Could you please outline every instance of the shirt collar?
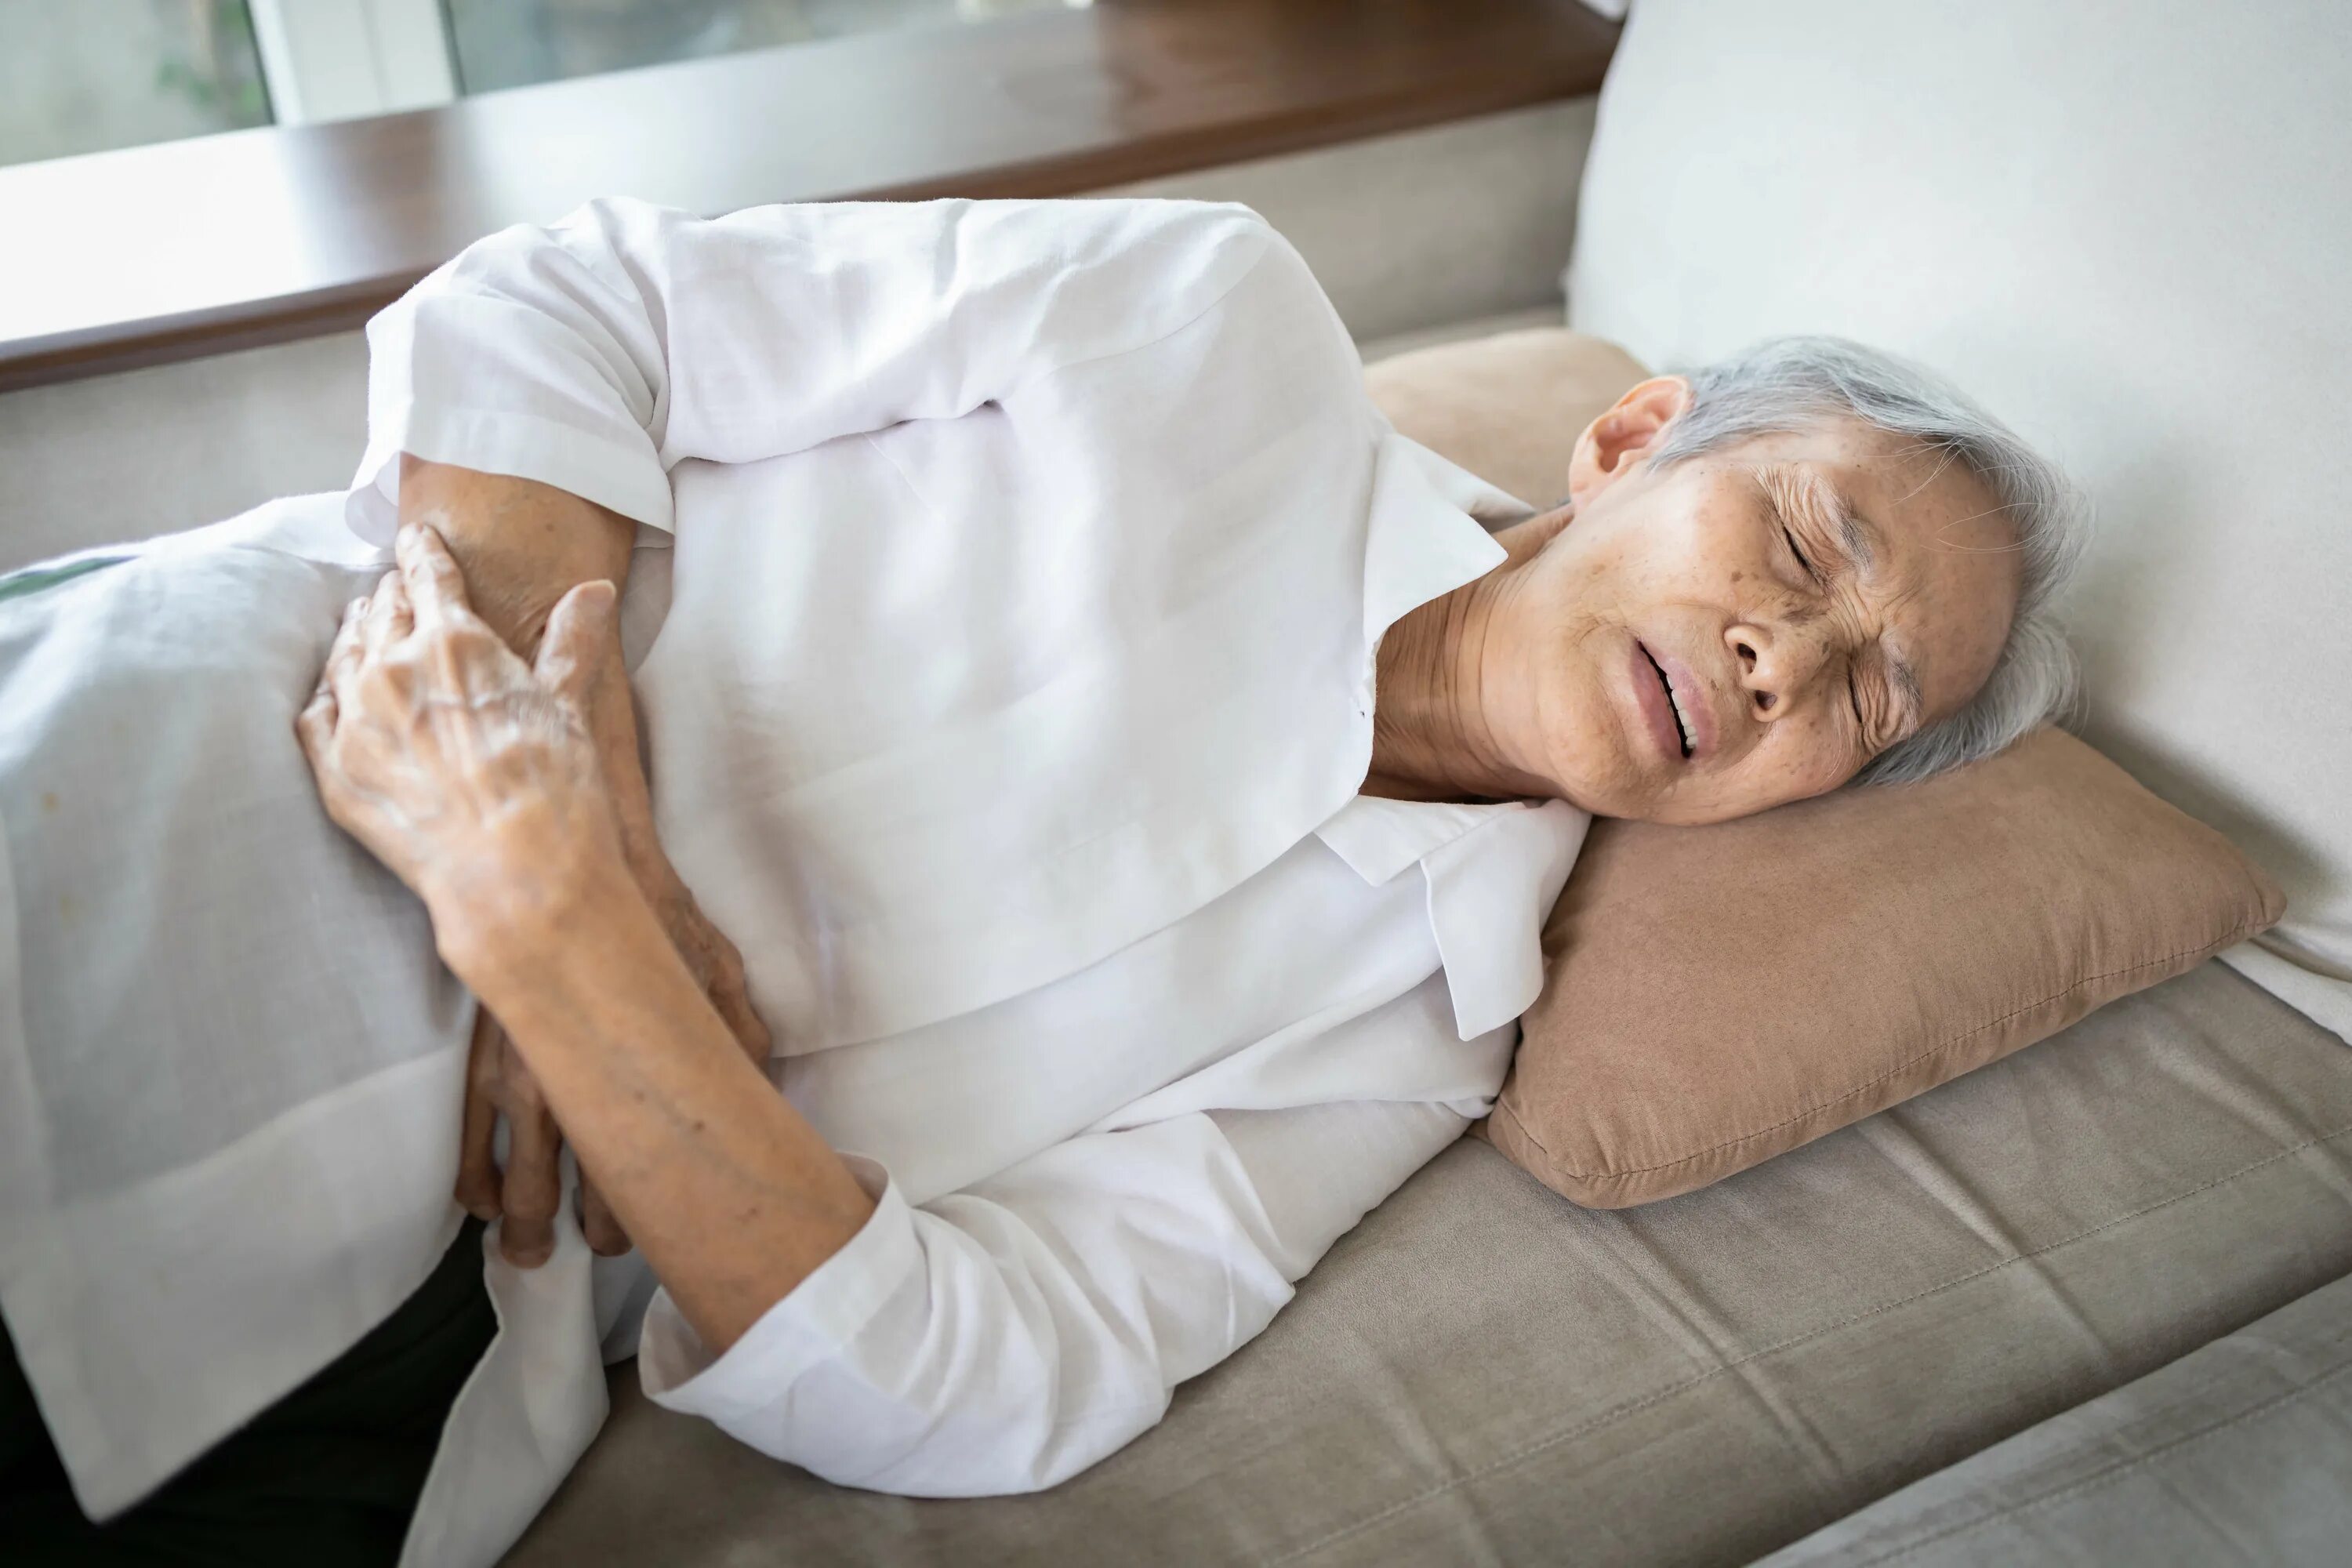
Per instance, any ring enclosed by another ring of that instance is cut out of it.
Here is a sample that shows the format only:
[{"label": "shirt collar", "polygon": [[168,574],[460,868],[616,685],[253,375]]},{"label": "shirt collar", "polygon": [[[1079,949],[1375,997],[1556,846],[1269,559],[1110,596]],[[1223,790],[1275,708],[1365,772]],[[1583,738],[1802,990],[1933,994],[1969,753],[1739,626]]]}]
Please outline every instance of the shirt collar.
[{"label": "shirt collar", "polygon": [[1491,519],[1497,524],[1528,514],[1533,509],[1391,429],[1382,436],[1377,454],[1366,549],[1364,616],[1368,661],[1383,633],[1407,612],[1496,568],[1507,555],[1480,518]]},{"label": "shirt collar", "polygon": [[1427,883],[1429,919],[1446,975],[1459,1037],[1465,1040],[1513,1023],[1538,996],[1545,978],[1542,931],[1570,873],[1591,820],[1588,814],[1561,801],[1527,804],[1434,850],[1421,862]]},{"label": "shirt collar", "polygon": [[[1430,921],[1447,977],[1459,1035],[1466,1040],[1509,1023],[1533,1002],[1542,982],[1540,931],[1580,844],[1589,817],[1565,804],[1517,802],[1486,805],[1402,802],[1358,795],[1318,828],[1317,836],[1367,882],[1381,885],[1417,863],[1425,870]],[[1491,571],[1507,557],[1487,529],[1529,515],[1535,509],[1410,439],[1384,427],[1377,455],[1370,512],[1364,584],[1365,668],[1361,700],[1370,711],[1378,646],[1386,630],[1411,610]]]},{"label": "shirt collar", "polygon": [[1528,803],[1472,804],[1410,802],[1359,795],[1316,830],[1317,837],[1370,885],[1380,885],[1501,813],[1526,809]]},{"label": "shirt collar", "polygon": [[1319,839],[1369,883],[1382,884],[1412,865],[1420,865],[1425,879],[1427,916],[1445,973],[1459,1037],[1470,1039],[1515,1020],[1538,996],[1544,978],[1540,932],[1567,879],[1591,819],[1588,814],[1561,801],[1476,805],[1402,802],[1359,795],[1316,830]]},{"label": "shirt collar", "polygon": [[[1378,646],[1388,629],[1410,611],[1491,571],[1507,557],[1482,518],[1500,523],[1528,513],[1533,509],[1383,424],[1376,458],[1366,551],[1364,597],[1366,710],[1370,710]],[[1396,802],[1357,796],[1318,830],[1327,844],[1370,883],[1378,884],[1507,806]]]}]

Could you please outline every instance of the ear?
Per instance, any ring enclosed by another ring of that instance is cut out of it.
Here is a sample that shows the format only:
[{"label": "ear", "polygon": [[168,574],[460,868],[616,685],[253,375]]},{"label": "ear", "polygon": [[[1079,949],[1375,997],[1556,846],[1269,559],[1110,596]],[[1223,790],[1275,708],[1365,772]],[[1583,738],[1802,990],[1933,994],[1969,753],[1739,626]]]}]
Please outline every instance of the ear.
[{"label": "ear", "polygon": [[1635,468],[1656,443],[1663,430],[1689,407],[1692,395],[1689,382],[1682,376],[1661,376],[1643,381],[1626,392],[1610,409],[1593,421],[1580,437],[1570,460],[1570,497],[1580,505]]}]

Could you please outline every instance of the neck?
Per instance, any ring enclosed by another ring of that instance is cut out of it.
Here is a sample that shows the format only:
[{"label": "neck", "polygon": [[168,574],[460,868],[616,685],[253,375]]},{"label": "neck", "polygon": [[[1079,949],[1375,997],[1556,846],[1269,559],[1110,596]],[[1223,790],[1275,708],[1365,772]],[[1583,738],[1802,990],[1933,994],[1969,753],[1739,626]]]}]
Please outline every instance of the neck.
[{"label": "neck", "polygon": [[1507,566],[1419,606],[1390,627],[1378,647],[1372,760],[1362,793],[1398,799],[1440,801],[1507,799],[1541,791],[1506,763],[1486,721],[1483,667],[1510,583]]}]

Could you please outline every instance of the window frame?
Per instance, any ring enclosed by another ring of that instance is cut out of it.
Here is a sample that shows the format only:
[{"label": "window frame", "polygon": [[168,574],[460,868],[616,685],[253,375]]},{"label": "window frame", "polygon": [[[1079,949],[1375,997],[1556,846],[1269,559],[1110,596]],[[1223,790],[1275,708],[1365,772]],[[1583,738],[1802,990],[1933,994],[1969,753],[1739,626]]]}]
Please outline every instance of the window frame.
[{"label": "window frame", "polygon": [[447,17],[440,0],[247,0],[276,122],[282,126],[332,121],[444,105],[459,96]]}]

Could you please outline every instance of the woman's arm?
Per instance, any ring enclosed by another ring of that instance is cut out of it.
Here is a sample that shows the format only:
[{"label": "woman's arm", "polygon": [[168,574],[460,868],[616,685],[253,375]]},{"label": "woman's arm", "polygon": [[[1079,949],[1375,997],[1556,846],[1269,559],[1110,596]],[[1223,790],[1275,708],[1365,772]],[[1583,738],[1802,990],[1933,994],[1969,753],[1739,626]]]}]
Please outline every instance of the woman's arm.
[{"label": "woman's arm", "polygon": [[450,963],[507,1017],[569,1131],[667,1287],[646,1320],[647,1385],[666,1405],[707,1415],[746,1442],[837,1481],[922,1496],[1036,1490],[1085,1468],[1160,1420],[1175,1384],[1213,1365],[1265,1327],[1331,1242],[1462,1130],[1465,1118],[1443,1105],[1372,1103],[1192,1115],[1072,1139],[916,1210],[870,1163],[853,1170],[741,1057],[674,954],[626,871],[582,713],[609,632],[610,589],[591,584],[558,605],[533,670],[463,608],[462,582],[428,533],[401,539],[404,583],[394,579],[348,618],[300,731],[329,811],[425,899]]},{"label": "woman's arm", "polygon": [[526,661],[534,655],[554,607],[573,586],[598,580],[625,584],[636,526],[614,511],[548,484],[430,461],[403,452],[399,460],[399,521],[432,527],[463,574],[472,610]]},{"label": "woman's arm", "polygon": [[1268,1325],[1334,1241],[1463,1131],[1468,1119],[1440,1103],[1373,1101],[1186,1115],[1059,1142],[966,1189],[912,1207],[877,1166],[863,1172],[877,1212],[840,1253],[726,1349],[698,1341],[691,1321],[657,1295],[645,1321],[639,1363],[646,1392],[666,1407],[707,1417],[746,1444],[841,1484],[913,1496],[963,1497],[1040,1491],[1086,1469],[1159,1423],[1178,1384],[1220,1363]]},{"label": "woman's arm", "polygon": [[370,321],[369,440],[351,492],[350,519],[362,536],[385,543],[405,511],[404,455],[539,482],[658,530],[674,526],[670,472],[679,462],[753,463],[913,418],[953,417],[1063,366],[1150,343],[1200,315],[1275,250],[1306,273],[1259,217],[1241,207],[1162,202],[833,204],[758,207],[709,221],[630,201],[597,201],[551,226],[514,226],[477,242]]},{"label": "woman's arm", "polygon": [[526,665],[466,603],[463,576],[429,530],[402,529],[399,571],[350,610],[299,731],[330,813],[425,900],[444,959],[503,1021],[579,1154],[698,1333],[728,1344],[857,1231],[874,1206],[845,1166],[751,1063],[677,952],[630,869],[586,718],[611,658],[615,591],[603,581],[574,589],[551,611],[534,667]]},{"label": "woman's arm", "polygon": [[710,1345],[730,1346],[861,1229],[875,1205],[838,1156],[749,1061],[677,955],[623,868],[611,859],[568,858],[519,827],[498,851],[507,864],[555,868],[538,891],[493,922],[466,922],[442,947],[447,962],[499,1016],[530,1065],[572,1148],[695,1332]]},{"label": "woman's arm", "polygon": [[[403,523],[432,528],[461,571],[473,612],[526,661],[535,655],[555,605],[581,583],[625,580],[636,525],[604,507],[537,481],[401,455],[400,513]],[[553,1222],[561,1199],[561,1121],[493,1007],[485,1006],[477,1022],[461,1133],[457,1197],[477,1217],[502,1219],[499,1245],[509,1260],[528,1268],[544,1259],[553,1247]],[[633,699],[616,639],[610,639],[587,699],[588,715],[631,876],[690,972],[732,1030],[740,1052],[755,1063],[766,1059],[771,1038],[750,1005],[740,953],[703,915],[658,843],[638,742]],[[631,1239],[593,1182],[583,1182],[580,1218],[592,1248],[609,1255],[627,1250]],[[504,1169],[496,1157],[496,1128],[502,1115],[511,1131]]]}]

